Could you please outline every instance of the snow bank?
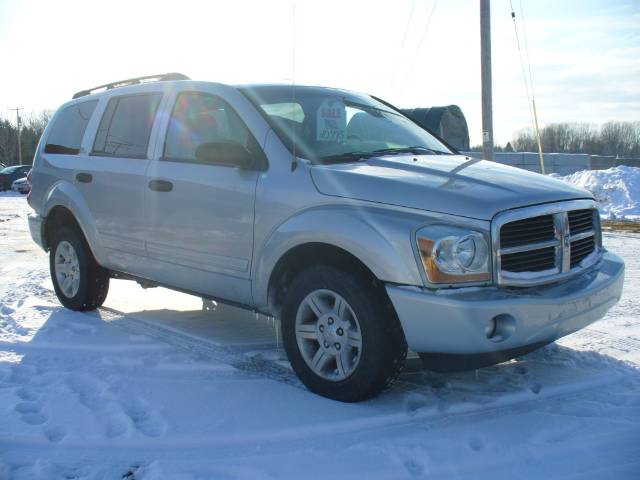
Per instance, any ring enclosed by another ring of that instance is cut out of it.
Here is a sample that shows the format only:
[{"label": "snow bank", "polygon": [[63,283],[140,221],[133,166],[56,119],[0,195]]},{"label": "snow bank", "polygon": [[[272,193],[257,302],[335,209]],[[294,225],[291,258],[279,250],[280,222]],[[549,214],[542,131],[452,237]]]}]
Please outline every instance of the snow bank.
[{"label": "snow bank", "polygon": [[570,175],[562,177],[557,175],[552,176],[588,190],[592,192],[599,204],[602,216],[609,219],[640,220],[640,167],[619,166],[604,170],[592,170],[580,171]]}]

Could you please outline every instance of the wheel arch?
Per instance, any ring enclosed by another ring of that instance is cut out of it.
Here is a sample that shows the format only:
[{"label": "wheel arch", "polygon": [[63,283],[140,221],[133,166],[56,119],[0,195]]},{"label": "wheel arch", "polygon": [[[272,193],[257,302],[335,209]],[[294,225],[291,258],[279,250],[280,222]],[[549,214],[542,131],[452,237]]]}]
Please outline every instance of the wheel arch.
[{"label": "wheel arch", "polygon": [[48,213],[43,226],[43,238],[45,243],[45,247],[47,250],[51,248],[54,238],[55,232],[60,228],[64,226],[70,227],[84,234],[77,220],[72,212],[66,207],[62,205],[55,205]]},{"label": "wheel arch", "polygon": [[309,242],[295,246],[282,255],[274,267],[269,278],[267,293],[268,303],[271,311],[278,312],[282,304],[289,283],[300,273],[307,268],[317,265],[324,265],[333,266],[339,269],[346,269],[350,271],[357,271],[365,278],[373,283],[380,282],[376,276],[362,260],[346,250],[331,244],[318,242]]},{"label": "wheel arch", "polygon": [[51,247],[52,236],[55,229],[65,225],[75,228],[82,234],[96,260],[102,265],[105,258],[98,242],[97,230],[90,211],[83,197],[74,185],[64,180],[53,185],[46,196],[43,209],[43,224],[42,229],[45,251]]},{"label": "wheel arch", "polygon": [[302,212],[286,221],[271,233],[262,246],[256,250],[253,265],[253,291],[254,303],[258,310],[277,315],[280,301],[278,290],[283,279],[291,278],[303,268],[321,263],[334,265],[341,268],[356,268],[369,278],[382,282],[417,285],[422,282],[411,245],[410,235],[411,229],[396,213],[395,219],[388,212],[370,211],[360,208],[333,208],[312,209]]}]

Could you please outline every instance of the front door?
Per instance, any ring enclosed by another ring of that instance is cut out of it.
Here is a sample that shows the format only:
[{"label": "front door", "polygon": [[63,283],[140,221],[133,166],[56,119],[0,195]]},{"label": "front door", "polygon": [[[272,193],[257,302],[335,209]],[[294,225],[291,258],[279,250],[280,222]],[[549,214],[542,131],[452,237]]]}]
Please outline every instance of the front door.
[{"label": "front door", "polygon": [[240,118],[226,102],[214,95],[189,91],[178,94],[171,111],[161,156],[148,167],[145,198],[146,236],[147,254],[150,260],[148,278],[180,288],[245,304],[251,303],[250,284],[250,268],[252,255],[255,191],[259,172],[254,170],[244,170],[232,165],[212,164],[197,153],[199,146],[232,143],[259,149],[253,137]]}]

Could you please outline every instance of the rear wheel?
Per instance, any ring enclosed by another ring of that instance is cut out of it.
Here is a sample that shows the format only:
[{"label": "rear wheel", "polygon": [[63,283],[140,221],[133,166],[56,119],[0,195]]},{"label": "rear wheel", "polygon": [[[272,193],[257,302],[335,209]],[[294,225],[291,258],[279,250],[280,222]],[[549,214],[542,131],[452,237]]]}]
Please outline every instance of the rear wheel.
[{"label": "rear wheel", "polygon": [[306,269],[293,281],[283,305],[282,322],[284,345],[293,368],[304,384],[312,391],[323,396],[342,401],[353,402],[373,397],[393,382],[400,372],[406,359],[407,347],[402,330],[394,310],[383,289],[364,274],[344,272],[333,267],[319,266]]},{"label": "rear wheel", "polygon": [[64,226],[56,232],[50,251],[50,272],[56,294],[62,305],[72,310],[92,310],[102,305],[106,298],[109,286],[109,277],[108,272],[97,264],[83,236],[73,229]]}]

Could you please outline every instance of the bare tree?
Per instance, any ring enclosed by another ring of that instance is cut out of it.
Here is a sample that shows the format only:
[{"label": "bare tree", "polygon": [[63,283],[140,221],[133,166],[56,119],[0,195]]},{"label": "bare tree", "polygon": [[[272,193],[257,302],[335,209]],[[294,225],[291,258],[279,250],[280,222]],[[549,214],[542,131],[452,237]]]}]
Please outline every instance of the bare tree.
[{"label": "bare tree", "polygon": [[[21,143],[23,158],[23,162],[29,164],[31,163],[37,147],[39,140],[51,117],[50,111],[43,111],[39,113],[26,115],[22,118]],[[16,126],[6,119],[0,119],[0,162],[7,165],[13,165],[18,163],[17,144],[18,138]]]},{"label": "bare tree", "polygon": [[[541,131],[542,142],[546,152],[563,153],[585,153],[599,155],[611,155],[623,157],[640,156],[640,122],[626,122],[610,121],[599,127],[588,123],[559,123],[546,125]],[[524,129],[516,133],[511,143],[516,151],[536,151],[537,147],[535,135],[532,129]]]}]

